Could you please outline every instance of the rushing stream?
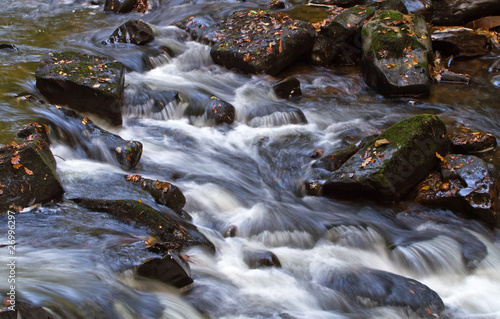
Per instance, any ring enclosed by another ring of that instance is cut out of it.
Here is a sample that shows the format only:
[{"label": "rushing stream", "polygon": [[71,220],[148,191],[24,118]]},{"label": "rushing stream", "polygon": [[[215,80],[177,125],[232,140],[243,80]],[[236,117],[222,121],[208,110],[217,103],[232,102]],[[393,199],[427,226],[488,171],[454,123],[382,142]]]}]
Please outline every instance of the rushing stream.
[{"label": "rushing stream", "polygon": [[[0,42],[15,44],[19,51],[0,50],[0,144],[9,144],[23,125],[40,119],[63,127],[63,117],[48,106],[17,97],[28,93],[37,96],[34,73],[42,56],[50,50],[74,50],[113,57],[127,65],[124,126],[111,128],[97,119],[96,123],[128,140],[139,140],[144,146],[143,157],[132,173],[173,183],[182,190],[188,201],[184,209],[193,217],[193,223],[217,246],[215,256],[199,248],[187,249],[194,282],[192,290],[183,293],[156,281],[136,277],[130,269],[153,255],[143,248],[148,234],[145,230],[118,222],[108,215],[83,209],[70,201],[27,209],[16,216],[17,265],[16,272],[17,297],[52,310],[58,318],[418,318],[417,314],[395,307],[370,307],[362,303],[351,303],[325,284],[340,272],[366,267],[386,271],[418,280],[439,294],[450,318],[500,318],[500,236],[475,221],[462,219],[449,211],[422,207],[408,201],[390,206],[361,201],[353,202],[307,196],[302,186],[311,169],[313,150],[322,148],[327,152],[340,145],[342,135],[348,133],[366,136],[379,133],[398,120],[420,113],[438,114],[451,126],[461,124],[500,136],[500,88],[492,85],[487,68],[493,57],[456,62],[457,70],[466,70],[474,77],[470,85],[436,84],[429,99],[388,99],[377,95],[364,84],[358,67],[342,66],[327,68],[298,65],[285,71],[300,80],[303,98],[293,102],[277,99],[271,88],[276,78],[264,75],[246,76],[229,71],[212,63],[208,46],[187,40],[184,32],[171,25],[193,14],[210,14],[222,16],[238,8],[258,8],[258,4],[250,2],[164,1],[158,10],[145,14],[116,15],[103,13],[102,7],[75,0],[3,0],[0,9]],[[53,141],[52,146],[67,199],[78,197],[141,200],[157,208],[147,194],[124,182],[125,172],[113,162],[92,160],[75,145]],[[230,126],[214,127],[206,124],[203,118],[186,118],[181,115],[189,102],[211,93],[236,106],[236,121]],[[115,28],[131,18],[139,18],[153,26],[158,37],[151,46],[101,44]],[[153,112],[151,105],[133,103],[135,95],[143,84],[156,91],[177,90],[183,101],[169,105],[161,112]],[[244,252],[250,250],[269,250],[278,257],[282,267],[252,268],[244,262]],[[154,69],[145,72],[143,56],[156,45],[167,45],[177,53],[174,58],[158,58]],[[462,259],[464,243],[468,247],[484,243],[488,255],[478,263],[467,263]],[[7,250],[0,247],[0,291],[8,291]],[[0,245],[7,241],[7,217],[0,217]],[[299,124],[292,107],[301,109],[307,119],[307,124]],[[500,167],[499,150],[489,154],[486,159]],[[224,236],[232,226],[235,237]],[[390,243],[398,243],[397,248],[388,250]]]}]

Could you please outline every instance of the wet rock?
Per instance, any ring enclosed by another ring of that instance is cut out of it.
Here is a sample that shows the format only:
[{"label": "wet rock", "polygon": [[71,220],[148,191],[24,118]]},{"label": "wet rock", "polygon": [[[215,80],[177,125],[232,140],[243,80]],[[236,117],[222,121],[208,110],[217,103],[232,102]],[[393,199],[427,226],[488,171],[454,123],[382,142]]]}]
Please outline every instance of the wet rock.
[{"label": "wet rock", "polygon": [[324,20],[316,24],[319,28],[319,31],[315,40],[311,55],[311,59],[313,63],[323,65],[330,63],[339,54],[342,45],[343,45],[356,35],[361,29],[365,21],[374,15],[375,10],[369,7],[355,6],[345,10],[341,13],[335,16],[331,16]]},{"label": "wet rock", "polygon": [[432,52],[429,30],[423,17],[419,15],[405,15],[396,11],[387,10],[379,12],[368,22],[362,27],[363,55],[363,78],[368,85],[384,95],[392,96],[405,95],[428,95],[430,88],[428,65]]},{"label": "wet rock", "polygon": [[208,123],[216,125],[228,124],[232,124],[235,118],[235,109],[233,105],[215,96],[211,96],[204,99],[199,103],[195,102],[190,104],[184,112],[186,116],[191,117],[202,117],[206,119]]},{"label": "wet rock", "polygon": [[47,53],[41,61],[36,72],[36,87],[50,103],[68,106],[80,112],[87,112],[95,114],[107,120],[114,125],[122,125],[121,111],[122,105],[122,95],[124,84],[124,67],[122,63],[105,58],[72,52]]},{"label": "wet rock", "polygon": [[459,126],[454,132],[449,134],[450,139],[451,143],[451,152],[459,154],[467,154],[490,151],[494,149],[497,145],[496,137],[493,135],[485,132],[479,131],[474,131],[467,127]]},{"label": "wet rock", "polygon": [[127,175],[126,180],[138,185],[144,190],[152,195],[156,202],[170,208],[176,213],[180,213],[186,202],[186,199],[182,192],[174,185],[170,183],[161,181],[144,178],[139,175]]},{"label": "wet rock", "polygon": [[469,21],[488,16],[496,15],[500,15],[500,7],[498,4],[498,0],[477,0],[473,1],[467,0],[447,0],[445,1],[433,1],[433,13],[432,24],[437,25],[446,25],[450,26],[457,25],[464,25]]},{"label": "wet rock", "polygon": [[493,227],[500,225],[500,217],[498,193],[500,189],[500,181],[495,167],[472,155],[459,155],[449,154],[444,158],[446,162],[442,162],[440,172],[431,173],[418,187],[417,195],[415,201],[421,204],[449,209],[466,217],[480,220]]},{"label": "wet rock", "polygon": [[348,7],[353,6],[358,4],[363,1],[361,0],[314,0],[309,2],[313,5],[320,5],[333,6]]},{"label": "wet rock", "polygon": [[109,43],[129,43],[137,45],[144,45],[148,43],[153,41],[155,37],[152,28],[146,23],[140,20],[129,20],[117,28],[109,38],[107,41]]},{"label": "wet rock", "polygon": [[367,4],[366,5],[373,8],[377,11],[382,10],[393,10],[398,11],[404,14],[408,14],[408,11],[404,1],[400,0],[387,0],[383,1],[374,1]]},{"label": "wet rock", "polygon": [[236,237],[237,233],[237,226],[233,225],[231,226],[229,226],[225,231],[223,235],[225,238],[232,237]]},{"label": "wet rock", "polygon": [[218,28],[216,27],[217,23],[212,16],[192,16],[176,24],[176,26],[190,34],[192,39],[201,43],[212,45],[214,45],[217,41]]},{"label": "wet rock", "polygon": [[0,50],[7,50],[16,51],[20,50],[16,46],[12,44],[7,44],[3,43],[1,44],[0,45]]},{"label": "wet rock", "polygon": [[430,21],[431,18],[432,20],[433,7],[433,3],[435,3],[431,0],[402,0],[404,3],[405,7],[409,14],[410,13],[423,15],[426,20],[426,21]]},{"label": "wet rock", "polygon": [[53,137],[62,143],[74,146],[76,150],[81,149],[88,158],[105,161],[115,161],[125,170],[133,169],[139,162],[142,155],[142,143],[133,140],[127,141],[117,135],[103,129],[92,122],[89,118],[80,116],[74,111],[62,108],[54,110],[54,113],[48,115],[48,120],[53,131]]},{"label": "wet rock", "polygon": [[326,274],[320,283],[329,288],[340,292],[353,303],[358,304],[365,305],[369,307],[378,306],[388,306],[408,308],[424,318],[438,318],[445,307],[443,302],[437,293],[425,285],[416,280],[379,270],[367,268],[362,268],[355,270],[337,270]]},{"label": "wet rock", "polygon": [[446,127],[443,121],[435,115],[421,114],[401,121],[391,126],[374,141],[366,144],[351,157],[325,181],[319,184],[323,187],[323,195],[339,197],[351,197],[367,196],[378,200],[389,201],[397,200],[406,194],[424,178],[439,163],[436,154],[447,154],[449,143],[446,133]]},{"label": "wet rock", "polygon": [[273,87],[273,90],[277,97],[284,99],[299,99],[302,94],[300,86],[300,83],[298,79],[292,76],[291,76],[277,82]]},{"label": "wet rock", "polygon": [[176,252],[169,252],[160,258],[154,258],[146,260],[144,263],[137,268],[137,274],[141,276],[157,280],[173,286],[177,288],[183,288],[191,285],[194,281],[191,275],[191,270],[188,263]]},{"label": "wet rock", "polygon": [[0,147],[0,174],[1,178],[0,187],[0,213],[4,213],[9,209],[15,210],[35,204],[48,202],[61,199],[64,192],[62,185],[56,172],[56,161],[50,149],[47,137],[47,132],[48,128],[35,123],[31,123],[19,132],[18,136],[24,138],[24,142],[20,144],[13,142],[11,144]]},{"label": "wet rock", "polygon": [[500,16],[487,16],[470,22],[465,25],[465,27],[475,29],[489,30],[497,28],[500,26]]},{"label": "wet rock", "polygon": [[331,172],[338,170],[344,163],[364,146],[365,142],[359,142],[340,149],[329,154],[323,157],[317,161],[311,166],[314,168],[321,168]]},{"label": "wet rock", "polygon": [[104,11],[106,12],[123,13],[127,13],[132,11],[140,0],[106,0],[104,7]]},{"label": "wet rock", "polygon": [[274,13],[262,11],[240,11],[235,13],[218,25],[217,43],[213,46],[210,53],[214,62],[230,69],[234,68],[244,73],[264,73],[275,75],[305,54],[310,52],[315,33],[313,28],[307,23],[302,21],[293,19],[281,13]]},{"label": "wet rock", "polygon": [[489,53],[487,47],[488,43],[488,39],[486,35],[470,29],[459,27],[432,27],[431,32],[432,46],[434,51],[439,51],[444,56],[454,56],[455,58],[462,57],[471,57],[485,55]]},{"label": "wet rock", "polygon": [[144,55],[142,59],[144,63],[144,70],[148,71],[160,66],[164,65],[172,61],[172,60],[176,55],[174,51],[167,46],[159,46],[148,51],[144,53]]},{"label": "wet rock", "polygon": [[281,264],[278,258],[275,254],[270,251],[264,250],[244,250],[244,259],[245,263],[250,267],[248,268],[255,269],[265,267],[276,267],[281,268]]},{"label": "wet rock", "polygon": [[141,202],[132,200],[111,200],[80,198],[76,198],[71,200],[85,208],[96,211],[105,212],[111,215],[116,219],[123,222],[136,224],[137,226],[144,227],[158,240],[151,248],[152,251],[167,251],[171,250],[178,251],[188,247],[199,245],[204,246],[214,253],[215,247],[203,234],[198,231],[197,227],[178,216],[175,212],[168,210],[161,212]]},{"label": "wet rock", "polygon": [[271,0],[269,4],[269,8],[272,9],[277,10],[281,9],[285,9],[285,1],[283,0]]}]

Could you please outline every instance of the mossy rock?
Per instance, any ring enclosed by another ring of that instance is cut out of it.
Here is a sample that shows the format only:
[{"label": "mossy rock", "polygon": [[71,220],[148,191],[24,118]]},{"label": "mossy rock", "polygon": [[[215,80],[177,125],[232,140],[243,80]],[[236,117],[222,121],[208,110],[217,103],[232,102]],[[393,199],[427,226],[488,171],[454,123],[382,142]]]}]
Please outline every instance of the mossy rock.
[{"label": "mossy rock", "polygon": [[432,53],[432,46],[428,27],[423,17],[419,15],[406,15],[394,10],[386,10],[377,13],[372,19],[363,26],[362,31],[363,53],[363,74],[366,83],[379,92],[386,95],[428,95],[430,88],[430,80],[428,66]]},{"label": "mossy rock", "polygon": [[348,160],[323,183],[323,195],[341,197],[359,197],[366,196],[377,200],[388,201],[399,200],[424,178],[437,165],[439,160],[436,154],[445,155],[449,149],[449,140],[446,133],[446,127],[444,123],[437,115],[422,114],[408,118],[397,123],[390,127],[376,139],[372,142],[367,144]]},{"label": "mossy rock", "polygon": [[50,103],[68,106],[76,111],[93,113],[107,120],[114,125],[122,125],[122,96],[124,85],[124,67],[122,63],[108,58],[67,51],[55,53],[50,52],[43,57],[36,72],[36,87]]}]

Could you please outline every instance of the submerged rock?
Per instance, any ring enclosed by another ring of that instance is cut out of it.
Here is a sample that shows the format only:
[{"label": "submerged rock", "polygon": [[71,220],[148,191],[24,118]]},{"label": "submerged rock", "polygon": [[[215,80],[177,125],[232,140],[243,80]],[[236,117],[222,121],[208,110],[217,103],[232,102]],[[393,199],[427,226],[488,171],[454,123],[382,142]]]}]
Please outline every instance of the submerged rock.
[{"label": "submerged rock", "polygon": [[79,116],[76,112],[63,108],[59,108],[56,112],[54,117],[49,118],[50,124],[54,132],[54,137],[63,143],[82,149],[86,156],[92,159],[107,161],[115,161],[125,170],[133,169],[139,162],[142,155],[143,144],[133,140],[127,141],[117,135],[103,129],[95,124],[89,118]]},{"label": "submerged rock", "polygon": [[373,142],[367,143],[351,157],[325,181],[316,184],[322,188],[322,194],[327,196],[344,197],[353,197],[366,196],[379,200],[397,201],[406,194],[430,172],[439,163],[436,154],[447,154],[449,146],[445,123],[436,115],[422,114],[405,119],[391,126],[377,138]]},{"label": "submerged rock", "polygon": [[206,119],[207,123],[216,125],[229,124],[233,124],[235,117],[235,109],[233,105],[215,96],[211,96],[206,98],[199,102],[195,101],[189,105],[185,111],[185,115],[189,117],[202,117]]},{"label": "submerged rock", "polygon": [[350,301],[356,304],[361,304],[369,307],[384,306],[388,306],[408,308],[424,318],[439,318],[441,312],[445,309],[443,301],[437,293],[425,285],[416,280],[380,270],[367,268],[363,268],[353,270],[337,270],[326,274],[320,283],[329,288],[340,292]]},{"label": "submerged rock", "polygon": [[338,15],[329,17],[326,19],[318,23],[319,27],[319,31],[314,43],[311,55],[313,63],[322,65],[330,63],[339,53],[343,44],[344,44],[360,31],[365,21],[371,17],[376,11],[372,8],[368,7],[354,6],[354,7],[347,9]]},{"label": "submerged rock", "polygon": [[426,23],[423,17],[419,15],[405,15],[397,11],[386,10],[377,13],[370,21],[363,25],[362,31],[363,51],[363,78],[368,85],[384,95],[392,96],[405,95],[429,95],[430,83],[428,64],[432,53],[432,49],[429,31]]},{"label": "submerged rock", "polygon": [[191,270],[188,263],[176,252],[169,252],[160,258],[152,258],[147,260],[141,265],[137,267],[137,274],[141,276],[157,280],[173,286],[177,288],[183,288],[191,285],[194,281],[191,275]]},{"label": "submerged rock", "polygon": [[212,48],[210,54],[215,63],[222,65],[229,69],[234,68],[245,73],[264,73],[275,75],[291,64],[297,59],[311,50],[314,34],[312,26],[305,22],[293,19],[284,14],[250,10],[237,12],[222,22],[218,24],[219,31],[216,36],[217,43]]},{"label": "submerged rock", "polygon": [[47,137],[47,132],[48,128],[35,123],[31,123],[19,132],[18,136],[25,139],[24,143],[20,144],[13,143],[0,147],[0,174],[1,178],[0,187],[0,213],[4,213],[9,209],[16,210],[39,203],[45,203],[54,200],[60,200],[64,192],[61,182],[56,172],[56,161],[50,149]]},{"label": "submerged rock", "polygon": [[115,125],[122,125],[122,119],[121,111],[122,105],[122,94],[124,86],[124,67],[122,63],[107,58],[72,52],[47,53],[41,61],[36,72],[36,87],[50,103],[68,106],[80,112],[88,112],[98,115]]},{"label": "submerged rock", "polygon": [[127,223],[132,223],[138,226],[144,227],[150,231],[151,235],[157,238],[158,242],[154,244],[157,251],[166,251],[170,250],[179,251],[185,248],[198,245],[206,247],[212,252],[216,251],[214,245],[198,230],[196,226],[184,220],[172,211],[161,212],[139,201],[129,200],[111,200],[80,198],[71,199],[79,205],[88,209],[108,213],[118,220]]},{"label": "submerged rock", "polygon": [[186,202],[186,199],[182,192],[174,185],[170,183],[157,180],[148,179],[144,178],[139,175],[127,175],[126,179],[134,184],[138,184],[142,189],[146,191],[152,195],[156,202],[170,208],[176,213],[180,213]]},{"label": "submerged rock", "polygon": [[107,0],[105,1],[104,10],[106,12],[123,13],[127,13],[132,11],[137,5],[142,0]]},{"label": "submerged rock", "polygon": [[140,20],[129,20],[117,28],[106,42],[113,43],[129,43],[137,45],[143,45],[153,41],[155,37],[152,28],[146,23]]},{"label": "submerged rock", "polygon": [[300,86],[300,81],[296,78],[291,76],[279,81],[273,86],[273,90],[277,97],[284,99],[299,99],[302,94]]},{"label": "submerged rock", "polygon": [[247,265],[252,269],[260,268],[265,267],[276,267],[281,268],[281,264],[278,258],[275,254],[270,251],[264,250],[244,250],[244,260]]}]

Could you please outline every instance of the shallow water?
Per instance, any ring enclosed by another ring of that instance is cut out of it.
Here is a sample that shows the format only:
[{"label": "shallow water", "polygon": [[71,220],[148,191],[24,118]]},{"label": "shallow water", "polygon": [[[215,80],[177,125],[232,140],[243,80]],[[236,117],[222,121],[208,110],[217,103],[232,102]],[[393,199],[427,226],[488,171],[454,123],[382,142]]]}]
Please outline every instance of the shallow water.
[{"label": "shallow water", "polygon": [[[197,247],[187,250],[195,284],[190,292],[181,292],[158,282],[135,277],[131,269],[153,255],[144,250],[147,231],[112,220],[110,216],[81,208],[69,201],[29,209],[16,216],[17,297],[45,307],[61,318],[416,318],[417,314],[395,307],[375,307],[352,302],[325,285],[337,272],[367,267],[386,271],[418,280],[437,292],[443,300],[449,318],[500,318],[500,236],[474,221],[461,219],[449,211],[425,208],[406,202],[396,205],[380,205],[370,202],[346,202],[305,195],[302,183],[310,173],[313,149],[322,148],[327,152],[339,146],[344,133],[366,136],[379,133],[398,120],[421,112],[440,115],[450,127],[460,124],[500,136],[499,88],[489,81],[493,75],[485,70],[492,60],[489,56],[473,62],[456,62],[457,70],[465,69],[474,77],[469,86],[446,84],[435,85],[429,98],[384,99],[366,87],[357,67],[322,68],[299,65],[285,71],[301,80],[302,100],[290,102],[277,99],[271,89],[276,78],[263,75],[248,76],[234,73],[212,63],[208,46],[185,40],[184,33],[171,25],[192,14],[226,15],[235,8],[257,8],[258,4],[247,2],[163,1],[159,10],[147,14],[112,15],[102,13],[102,6],[92,6],[80,1],[8,1],[0,9],[0,40],[20,47],[18,52],[0,50],[0,143],[10,143],[21,126],[39,119],[63,126],[63,117],[51,107],[18,98],[27,93],[36,95],[34,73],[41,57],[50,50],[75,50],[110,56],[127,65],[125,94],[133,97],[138,87],[145,84],[154,90],[176,90],[182,102],[172,104],[162,113],[151,113],[151,105],[127,105],[122,128],[110,128],[96,118],[97,123],[128,140],[133,139],[144,143],[144,153],[133,173],[171,182],[180,188],[188,200],[185,209],[199,228],[217,247],[215,256]],[[145,193],[124,182],[125,171],[111,161],[91,159],[75,145],[68,145],[54,140],[52,146],[67,199],[78,197],[141,200],[161,210]],[[181,115],[190,102],[196,101],[211,93],[236,106],[236,122],[229,127],[212,127],[202,118],[186,118]],[[131,18],[139,18],[152,24],[159,37],[148,47],[101,44],[117,26]],[[278,257],[282,267],[253,269],[244,262],[245,250],[269,250]],[[177,57],[158,59],[154,70],[144,71],[143,53],[159,44],[170,46]],[[484,246],[488,254],[479,262],[462,257]],[[499,150],[483,156],[500,168]],[[308,123],[298,124],[292,108],[301,109]],[[0,218],[1,234],[7,234],[7,216]],[[236,225],[236,237],[225,238],[223,234]],[[8,269],[0,266],[0,278],[8,278]],[[0,280],[1,291],[7,291],[7,280]],[[2,260],[7,259],[7,249],[1,247]]]}]

